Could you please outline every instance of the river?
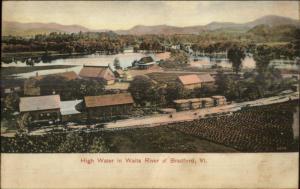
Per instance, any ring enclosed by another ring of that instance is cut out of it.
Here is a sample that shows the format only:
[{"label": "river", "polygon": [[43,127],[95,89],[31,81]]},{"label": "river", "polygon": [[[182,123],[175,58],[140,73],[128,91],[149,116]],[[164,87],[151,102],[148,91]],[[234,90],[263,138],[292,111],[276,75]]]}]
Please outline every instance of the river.
[{"label": "river", "polygon": [[[40,63],[37,63],[33,66],[44,66],[67,65],[73,65],[75,66],[71,68],[61,69],[52,69],[35,71],[31,72],[16,74],[12,75],[21,78],[28,78],[36,75],[37,71],[39,75],[45,75],[65,72],[68,71],[73,71],[77,73],[78,74],[83,66],[84,65],[89,65],[106,66],[111,64],[112,69],[113,68],[112,64],[113,64],[115,58],[118,58],[120,62],[121,67],[125,68],[131,66],[131,65],[134,60],[138,60],[143,57],[148,55],[140,53],[139,53],[123,53],[125,54],[107,55],[102,55],[98,54],[86,55],[69,58],[64,58],[58,59],[45,63],[41,61]],[[29,66],[24,63],[19,61],[18,62],[14,62],[9,64],[1,63],[2,68],[3,67],[20,67]],[[154,54],[149,54],[155,59],[156,59]]]},{"label": "river", "polygon": [[[232,64],[225,58],[216,58],[218,59],[211,58],[211,59],[207,56],[193,56],[190,58],[191,66],[203,68],[211,68],[215,65],[219,66],[223,68],[232,68]],[[296,70],[296,71],[300,69],[300,65],[298,62],[297,64],[295,60],[287,60],[275,59],[270,61],[270,66],[275,66],[273,67],[279,69],[292,70]],[[244,60],[242,62],[242,68],[247,69],[253,69],[256,67],[256,63],[253,57],[251,56],[246,56]]]},{"label": "river", "polygon": [[[56,59],[46,63],[41,61],[40,63],[35,63],[34,67],[35,66],[43,66],[66,65],[74,65],[74,67],[65,69],[57,69],[39,70],[37,74],[42,75],[60,73],[68,71],[73,71],[78,74],[83,66],[84,65],[97,65],[106,66],[110,64],[113,69],[112,65],[115,58],[119,59],[122,68],[126,68],[131,66],[132,62],[146,56],[152,56],[154,60],[160,60],[156,54],[132,53],[121,53],[123,54],[109,55],[104,55],[96,54],[79,56],[75,57],[65,58]],[[226,58],[212,59],[206,56],[196,56],[197,60],[195,62],[195,56],[191,56],[190,61],[190,65],[195,67],[206,68],[212,68],[215,64],[223,68],[231,68],[231,65]],[[280,62],[270,62],[276,68],[283,69],[296,70],[300,70],[300,64],[289,64]],[[254,69],[256,65],[255,61],[252,56],[247,56],[242,63],[242,67],[248,69]],[[2,62],[1,65],[3,67],[20,67],[29,66],[22,62],[19,61],[8,64]],[[15,74],[13,76],[21,78],[28,78],[36,75],[37,71]]]}]

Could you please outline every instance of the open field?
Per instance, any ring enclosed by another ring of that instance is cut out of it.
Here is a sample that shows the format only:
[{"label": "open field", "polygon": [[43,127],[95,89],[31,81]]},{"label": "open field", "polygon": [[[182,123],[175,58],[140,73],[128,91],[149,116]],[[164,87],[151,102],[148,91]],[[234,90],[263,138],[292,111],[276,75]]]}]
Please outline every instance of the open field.
[{"label": "open field", "polygon": [[299,101],[294,101],[285,103],[265,106],[253,107],[244,109],[229,116],[215,117],[205,119],[201,119],[189,122],[169,124],[168,127],[199,138],[208,140],[229,146],[244,152],[266,152],[289,151],[297,151],[298,147],[296,141],[294,141],[292,123],[293,125],[293,113]]},{"label": "open field", "polygon": [[66,145],[65,142],[67,137],[67,133],[51,134],[40,136],[19,136],[12,138],[1,137],[1,152],[30,153],[28,152],[37,153],[66,152],[75,152],[80,153],[91,152],[90,150],[94,140],[100,137],[104,139],[109,149],[109,152],[122,153],[137,153],[180,152],[236,152],[236,150],[228,147],[187,135],[178,131],[164,127],[159,127],[155,128],[144,128],[131,130],[113,131],[108,131],[89,133],[82,132],[77,135],[74,135],[74,142],[69,146],[69,150],[65,151],[60,150],[60,146]]}]

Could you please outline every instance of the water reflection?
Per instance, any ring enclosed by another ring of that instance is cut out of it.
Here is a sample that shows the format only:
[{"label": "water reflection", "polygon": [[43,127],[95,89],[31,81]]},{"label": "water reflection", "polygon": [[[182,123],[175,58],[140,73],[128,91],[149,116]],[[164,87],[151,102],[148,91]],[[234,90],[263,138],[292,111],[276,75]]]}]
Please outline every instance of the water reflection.
[{"label": "water reflection", "polygon": [[[232,64],[226,58],[210,59],[210,58],[206,56],[204,57],[196,57],[198,58],[192,57],[191,60],[191,66],[193,66],[203,68],[212,68],[214,65],[217,66],[224,68],[232,68]],[[254,69],[256,65],[255,61],[252,57],[248,56],[243,60],[242,64],[243,68],[250,69]]]}]

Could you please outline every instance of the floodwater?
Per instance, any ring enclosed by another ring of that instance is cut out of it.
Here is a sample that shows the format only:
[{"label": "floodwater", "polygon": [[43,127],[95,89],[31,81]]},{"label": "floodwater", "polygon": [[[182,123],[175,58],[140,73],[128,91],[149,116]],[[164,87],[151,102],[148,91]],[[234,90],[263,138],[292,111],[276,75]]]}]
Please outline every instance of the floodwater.
[{"label": "floodwater", "polygon": [[293,115],[293,124],[292,128],[293,126],[293,130],[294,138],[300,137],[299,136],[299,106],[297,106],[296,110]]},{"label": "floodwater", "polygon": [[[73,71],[78,74],[83,66],[84,65],[98,65],[105,66],[110,65],[112,69],[114,69],[113,64],[115,58],[119,59],[121,67],[126,68],[131,66],[134,60],[138,60],[143,57],[147,56],[151,56],[155,60],[159,59],[155,54],[135,53],[122,53],[124,54],[108,55],[102,55],[98,54],[86,55],[76,57],[64,58],[57,59],[46,63],[43,62],[37,63],[33,66],[43,66],[66,65],[75,65],[71,68],[62,69],[58,69],[42,70],[24,73],[16,74],[12,76],[23,78],[28,78],[34,76],[38,73],[38,75],[45,75],[65,72],[68,71]],[[203,68],[210,68],[217,65],[223,68],[233,68],[226,58],[212,59],[206,56],[197,56],[198,61],[194,61],[195,57],[191,57],[190,62],[191,66]],[[275,60],[271,64],[276,68],[283,69],[300,70],[300,65],[287,62]],[[242,63],[242,67],[248,69],[255,69],[256,64],[252,56],[247,56]],[[8,64],[2,62],[1,65],[3,67],[28,67],[25,63],[19,61]]]},{"label": "floodwater", "polygon": [[[232,68],[232,66],[230,62],[227,59],[223,58],[215,60],[213,58],[211,61],[209,57],[197,57],[198,60],[197,61],[191,60],[191,65],[196,67],[205,68],[211,68],[215,65],[219,66],[223,68]],[[248,56],[243,60],[242,65],[242,67],[248,69],[254,69],[256,65],[256,64],[253,58]]]},{"label": "floodwater", "polygon": [[[194,56],[191,60],[191,66],[203,68],[211,68],[215,65],[219,66],[223,68],[232,68],[232,64],[226,58],[210,59],[210,58],[206,56],[201,56],[203,57],[197,57],[198,61],[194,61]],[[270,62],[270,66],[274,66],[274,68],[290,70],[298,70],[300,69],[300,65],[299,63],[297,64],[295,60],[285,60],[275,59]],[[247,69],[253,69],[256,67],[256,63],[252,56],[246,56],[242,63],[242,68]]]},{"label": "floodwater", "polygon": [[[126,67],[131,66],[131,64],[134,60],[138,60],[143,57],[147,55],[146,54],[138,53],[123,53],[125,54],[107,55],[102,55],[98,54],[86,55],[69,58],[62,58],[50,61],[51,62],[45,63],[41,61],[40,63],[35,63],[34,67],[35,66],[44,66],[65,65],[76,65],[81,66],[86,64],[89,65],[99,65],[104,66],[110,64],[112,64],[115,58],[119,58],[122,67]],[[14,66],[21,67],[28,66],[24,63],[19,61],[8,64],[2,63],[3,68],[4,67],[12,67]],[[151,56],[153,56],[152,53]]]},{"label": "floodwater", "polygon": [[[28,78],[34,76],[38,73],[38,75],[45,75],[65,72],[68,71],[73,71],[77,73],[78,74],[83,66],[84,65],[90,65],[105,66],[110,65],[112,69],[113,67],[113,63],[115,58],[118,58],[120,62],[121,67],[125,68],[131,66],[134,60],[138,60],[143,57],[147,56],[151,56],[155,59],[155,55],[151,54],[135,53],[123,53],[125,54],[107,55],[101,55],[97,54],[87,55],[82,56],[73,58],[64,58],[54,60],[47,63],[42,62],[38,63],[37,63],[33,66],[44,66],[67,65],[74,65],[75,67],[63,69],[54,69],[42,70],[24,73],[16,74],[12,76],[14,76],[22,78]],[[1,63],[2,68],[3,67],[27,67],[28,65],[19,61],[18,62],[9,64]]]}]

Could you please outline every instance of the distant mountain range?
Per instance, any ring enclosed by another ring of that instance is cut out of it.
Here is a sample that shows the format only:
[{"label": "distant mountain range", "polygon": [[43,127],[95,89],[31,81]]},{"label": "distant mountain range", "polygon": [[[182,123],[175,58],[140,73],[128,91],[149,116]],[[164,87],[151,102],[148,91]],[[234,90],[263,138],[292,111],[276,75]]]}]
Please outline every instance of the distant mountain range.
[{"label": "distant mountain range", "polygon": [[[201,25],[184,27],[180,27],[165,25],[147,26],[143,25],[139,25],[135,26],[130,29],[126,30],[117,30],[113,32],[126,35],[129,34],[133,35],[156,34],[163,34],[167,35],[172,34],[197,34],[204,31],[223,30],[229,30],[246,31],[256,26],[261,25],[266,25],[272,27],[282,25],[290,25],[300,27],[300,21],[286,17],[270,15],[269,16],[265,16],[250,22],[240,24],[229,22],[212,22],[206,25]],[[28,23],[10,22],[4,21],[2,24],[2,36],[9,35],[33,35],[42,33],[59,32],[71,33],[86,32],[105,32],[110,31],[106,29],[96,30],[92,30],[88,28],[84,27],[80,25],[65,25],[54,23]]]}]

